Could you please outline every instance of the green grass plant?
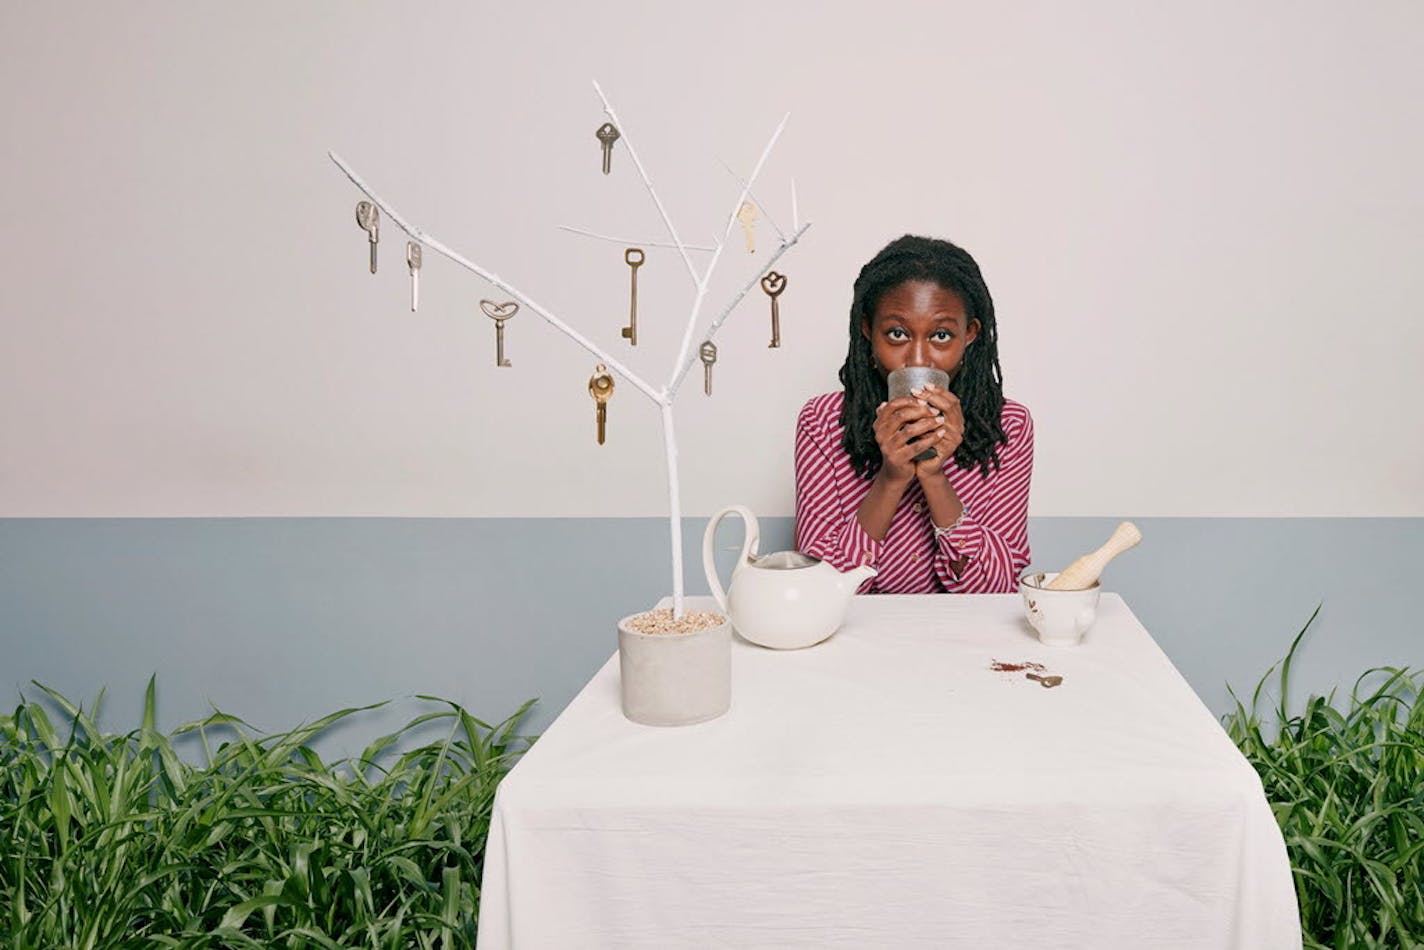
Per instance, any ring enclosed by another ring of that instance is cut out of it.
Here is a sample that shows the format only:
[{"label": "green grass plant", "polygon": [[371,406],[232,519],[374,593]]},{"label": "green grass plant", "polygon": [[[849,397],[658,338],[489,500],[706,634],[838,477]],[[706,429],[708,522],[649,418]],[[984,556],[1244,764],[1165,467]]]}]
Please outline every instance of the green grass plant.
[{"label": "green grass plant", "polygon": [[[1258,772],[1289,851],[1308,948],[1406,948],[1424,945],[1424,704],[1418,700],[1424,679],[1406,668],[1376,667],[1358,677],[1345,704],[1335,694],[1309,696],[1297,713],[1288,704],[1290,670],[1301,640],[1320,612],[1318,608],[1293,641],[1286,656],[1259,680],[1248,709],[1234,693],[1235,709],[1222,719],[1229,734]],[[1275,673],[1279,692],[1273,709],[1262,702],[1265,686]],[[1263,722],[1263,708],[1272,721]]]},{"label": "green grass plant", "polygon": [[[480,721],[454,702],[422,696],[434,708],[373,743],[357,758],[325,764],[309,745],[318,734],[373,707],[347,708],[285,733],[257,736],[245,722],[221,712],[161,735],[155,728],[154,681],[149,680],[141,727],[120,736],[100,731],[96,716],[37,683],[57,717],[52,720],[43,703],[22,698],[13,715],[0,716],[0,944],[12,950],[44,950],[124,947],[445,948],[474,946],[484,849],[496,785],[533,740],[515,733],[533,700],[495,726]],[[204,760],[194,765],[179,755],[184,742],[199,742]],[[445,737],[402,751],[431,728]]]},{"label": "green grass plant", "polygon": [[[534,740],[515,731],[534,701],[493,726],[450,701],[420,696],[434,707],[351,758],[325,764],[309,744],[322,732],[375,706],[344,709],[289,732],[259,736],[241,719],[219,712],[161,735],[155,728],[154,681],[149,680],[141,727],[124,734],[104,734],[97,725],[97,701],[89,713],[42,685],[46,703],[23,699],[12,715],[0,716],[0,938],[12,950],[86,950],[115,947],[470,948],[474,942],[485,844],[496,785]],[[1258,772],[1289,851],[1308,948],[1424,947],[1424,674],[1393,666],[1369,669],[1356,680],[1346,701],[1312,695],[1292,713],[1288,693],[1292,664],[1317,609],[1280,661],[1259,680],[1248,707],[1232,692],[1235,709],[1222,719],[1228,733]],[[200,742],[203,761],[194,765],[179,754],[183,742]],[[441,728],[445,738],[401,750],[430,728]],[[1274,675],[1278,694],[1273,705],[1265,693]]]}]

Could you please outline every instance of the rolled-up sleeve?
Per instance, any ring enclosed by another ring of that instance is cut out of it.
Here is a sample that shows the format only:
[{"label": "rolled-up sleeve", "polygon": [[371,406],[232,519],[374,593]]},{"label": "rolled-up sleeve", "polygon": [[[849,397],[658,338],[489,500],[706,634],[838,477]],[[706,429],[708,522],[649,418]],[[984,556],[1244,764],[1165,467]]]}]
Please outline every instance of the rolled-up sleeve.
[{"label": "rolled-up sleeve", "polygon": [[989,488],[976,503],[968,507],[951,532],[937,532],[934,565],[937,576],[947,591],[962,593],[1011,593],[1016,590],[1018,577],[1030,561],[1027,516],[1033,461],[1033,425],[1031,417],[1025,408],[1017,419],[1006,420],[1006,441],[999,449],[1000,467],[989,476]]},{"label": "rolled-up sleeve", "polygon": [[[876,566],[884,543],[871,538],[862,527],[854,509],[849,507],[846,491],[839,475],[808,406],[798,418],[795,449],[796,500],[795,544],[798,551],[826,562],[839,571],[845,571],[860,565]],[[861,583],[858,593],[865,593],[874,587],[874,577]]]}]

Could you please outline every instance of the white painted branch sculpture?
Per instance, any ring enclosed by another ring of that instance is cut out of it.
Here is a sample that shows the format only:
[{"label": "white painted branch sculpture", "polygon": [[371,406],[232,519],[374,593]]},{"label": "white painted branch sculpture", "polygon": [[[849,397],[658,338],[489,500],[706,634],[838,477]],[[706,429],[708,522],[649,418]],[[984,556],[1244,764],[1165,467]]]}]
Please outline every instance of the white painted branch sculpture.
[{"label": "white painted branch sculpture", "polygon": [[[693,335],[710,282],[731,231],[755,181],[790,117],[783,118],[765,147],[751,175],[728,214],[721,239],[712,248],[684,245],[636,152],[627,126],[620,120],[597,82],[593,84],[609,120],[616,128],[668,231],[672,245],[646,242],[644,246],[676,247],[696,290],[678,353],[666,384],[659,390],[520,290],[407,221],[392,205],[377,195],[348,164],[333,152],[327,154],[371,202],[417,244],[433,250],[501,289],[591,353],[613,373],[627,380],[660,408],[663,425],[670,506],[670,530],[675,618],[682,619],[684,609],[680,502],[673,404],[688,370],[698,358],[692,347]],[[788,236],[776,229],[781,239],[775,252],[767,256],[760,270],[740,288],[711,323],[702,339],[710,341],[742,298],[802,236],[811,224],[799,225],[794,182],[792,186],[792,233]],[[710,251],[713,257],[701,274],[689,257],[689,250]],[[617,240],[578,228],[563,229],[604,240]]]}]

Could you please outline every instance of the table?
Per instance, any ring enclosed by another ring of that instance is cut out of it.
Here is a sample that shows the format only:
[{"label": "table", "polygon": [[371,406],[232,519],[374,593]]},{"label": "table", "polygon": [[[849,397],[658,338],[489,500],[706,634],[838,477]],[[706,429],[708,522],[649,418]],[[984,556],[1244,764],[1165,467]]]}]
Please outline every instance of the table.
[{"label": "table", "polygon": [[[831,639],[806,651],[773,651],[734,639],[732,708],[718,720],[686,727],[646,727],[621,716],[616,652],[500,784],[488,840],[479,923],[478,948],[924,948],[1092,947],[1272,950],[1302,946],[1288,854],[1255,772],[1118,595],[1103,594],[1097,624],[1077,648],[1048,648],[1034,640],[1017,595],[866,595],[853,597],[846,623]],[[990,665],[1038,660],[1066,680],[1053,690]],[[717,609],[710,598],[691,598],[687,609]]]}]

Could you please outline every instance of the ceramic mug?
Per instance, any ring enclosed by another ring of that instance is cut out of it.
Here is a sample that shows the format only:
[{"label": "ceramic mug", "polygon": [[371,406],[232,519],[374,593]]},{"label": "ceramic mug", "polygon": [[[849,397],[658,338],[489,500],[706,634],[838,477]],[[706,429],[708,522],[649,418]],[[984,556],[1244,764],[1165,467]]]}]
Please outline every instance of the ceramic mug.
[{"label": "ceramic mug", "polygon": [[1085,590],[1073,591],[1050,590],[1045,587],[1057,576],[1057,572],[1036,572],[1023,575],[1019,582],[1019,590],[1023,598],[1026,618],[1043,644],[1053,646],[1077,646],[1095,621],[1101,586],[1097,583]]},{"label": "ceramic mug", "polygon": [[[933,383],[943,390],[948,390],[950,381],[948,373],[933,367],[915,366],[907,366],[890,372],[887,379],[888,396],[890,400],[911,396],[913,389],[920,388],[929,383]],[[936,454],[935,450],[927,449],[914,456],[914,461],[921,461],[933,458]],[[928,436],[921,436],[916,439],[926,438]]]}]

